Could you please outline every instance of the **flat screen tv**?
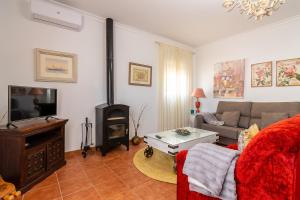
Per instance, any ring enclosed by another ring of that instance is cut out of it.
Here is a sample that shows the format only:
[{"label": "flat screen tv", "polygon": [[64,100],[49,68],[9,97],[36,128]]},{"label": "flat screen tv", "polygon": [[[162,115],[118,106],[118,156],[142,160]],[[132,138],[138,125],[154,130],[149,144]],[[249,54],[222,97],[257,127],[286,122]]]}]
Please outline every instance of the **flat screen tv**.
[{"label": "flat screen tv", "polygon": [[57,115],[57,89],[43,88],[32,87],[14,86],[8,86],[8,106],[9,104],[8,113],[8,121],[9,123],[22,120],[36,118],[45,117],[49,117]]}]

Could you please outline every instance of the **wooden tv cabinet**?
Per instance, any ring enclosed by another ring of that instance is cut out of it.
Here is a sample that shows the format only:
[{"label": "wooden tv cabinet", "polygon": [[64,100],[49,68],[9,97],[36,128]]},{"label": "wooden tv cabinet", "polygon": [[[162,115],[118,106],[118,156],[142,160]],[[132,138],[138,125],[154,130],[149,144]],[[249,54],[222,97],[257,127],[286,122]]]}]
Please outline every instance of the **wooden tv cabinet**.
[{"label": "wooden tv cabinet", "polygon": [[65,137],[65,125],[68,120],[64,119],[55,120],[51,119],[52,120],[39,120],[17,123],[18,128],[12,128],[0,127],[0,174],[6,181],[14,183],[18,190],[25,192],[29,190],[33,186],[44,179],[62,166],[66,164],[64,153]]}]

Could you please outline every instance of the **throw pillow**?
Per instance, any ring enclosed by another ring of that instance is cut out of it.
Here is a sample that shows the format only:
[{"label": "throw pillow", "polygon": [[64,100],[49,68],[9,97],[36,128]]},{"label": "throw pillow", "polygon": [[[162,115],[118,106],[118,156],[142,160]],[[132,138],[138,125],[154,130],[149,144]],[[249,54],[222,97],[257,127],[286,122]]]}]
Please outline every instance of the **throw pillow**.
[{"label": "throw pillow", "polygon": [[245,146],[245,139],[247,136],[248,132],[247,132],[248,130],[246,129],[244,130],[242,130],[239,135],[238,140],[238,150],[242,152]]},{"label": "throw pillow", "polygon": [[246,146],[259,132],[259,129],[257,124],[254,124],[252,125],[247,129],[248,131],[247,137],[245,141]]},{"label": "throw pillow", "polygon": [[224,121],[224,125],[232,127],[237,127],[239,121],[240,115],[240,111],[230,111],[232,112],[227,111],[222,114],[222,121]]},{"label": "throw pillow", "polygon": [[262,112],[261,125],[262,128],[264,128],[272,124],[277,122],[288,118],[288,113],[281,113],[277,112],[279,113],[272,112],[274,113],[270,112]]},{"label": "throw pillow", "polygon": [[257,125],[258,124],[253,124],[253,125],[249,127],[250,128],[244,130],[240,132],[240,134],[238,138],[238,149],[239,151],[243,151],[243,150],[255,136],[259,133],[259,129]]}]

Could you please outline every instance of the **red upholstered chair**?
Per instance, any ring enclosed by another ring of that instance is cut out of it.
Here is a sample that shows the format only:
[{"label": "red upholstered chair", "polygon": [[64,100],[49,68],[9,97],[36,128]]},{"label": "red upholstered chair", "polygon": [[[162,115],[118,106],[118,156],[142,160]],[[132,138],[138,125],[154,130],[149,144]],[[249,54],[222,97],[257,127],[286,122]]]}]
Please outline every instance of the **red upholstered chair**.
[{"label": "red upholstered chair", "polygon": [[[240,156],[236,165],[235,177],[237,185],[237,190],[238,200],[300,200],[300,123],[300,114],[298,116],[276,123],[262,130],[248,145]],[[187,151],[182,151],[177,156],[178,177],[177,190],[177,200],[216,200],[216,198],[208,197],[198,193],[189,191],[189,185],[187,176],[182,173],[183,166],[187,155]],[[236,145],[228,147],[235,149]]]}]

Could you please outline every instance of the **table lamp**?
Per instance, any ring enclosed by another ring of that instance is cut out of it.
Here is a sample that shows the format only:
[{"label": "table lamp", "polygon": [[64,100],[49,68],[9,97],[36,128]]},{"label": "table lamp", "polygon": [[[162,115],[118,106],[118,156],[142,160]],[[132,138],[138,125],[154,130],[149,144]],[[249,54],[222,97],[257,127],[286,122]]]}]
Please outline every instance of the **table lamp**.
[{"label": "table lamp", "polygon": [[196,111],[196,113],[200,113],[200,108],[201,102],[200,104],[199,98],[206,98],[206,97],[202,88],[198,88],[194,89],[194,90],[192,94],[192,96],[196,98],[197,99],[195,103]]}]

